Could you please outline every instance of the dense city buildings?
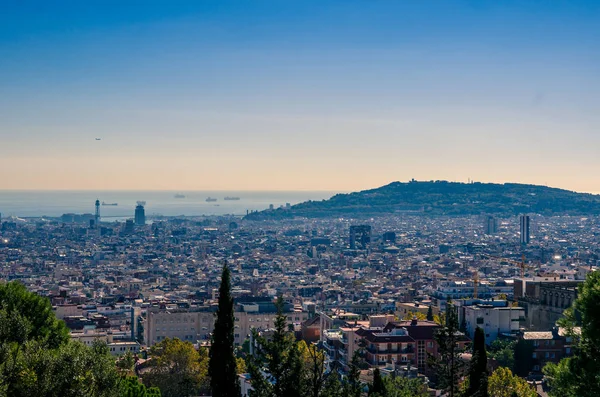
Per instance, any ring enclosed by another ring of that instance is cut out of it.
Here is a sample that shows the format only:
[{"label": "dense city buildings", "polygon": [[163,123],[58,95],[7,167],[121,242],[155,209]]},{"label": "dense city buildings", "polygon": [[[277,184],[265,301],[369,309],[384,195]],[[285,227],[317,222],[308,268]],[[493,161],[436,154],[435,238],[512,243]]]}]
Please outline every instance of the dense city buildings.
[{"label": "dense city buildings", "polygon": [[359,351],[366,367],[400,375],[436,379],[426,359],[437,354],[434,335],[450,304],[456,309],[461,329],[461,346],[467,349],[477,327],[483,328],[487,345],[497,340],[527,340],[534,344],[536,357],[529,370],[539,374],[543,364],[571,354],[569,339],[555,324],[577,296],[577,287],[599,264],[600,217],[535,217],[537,239],[523,246],[518,226],[529,225],[522,217],[425,217],[409,213],[365,219],[326,218],[253,221],[231,216],[145,218],[143,205],[137,206],[131,219],[110,222],[97,216],[71,214],[58,218],[3,218],[0,236],[0,278],[21,281],[27,288],[50,299],[57,317],[65,321],[73,339],[89,345],[96,339],[107,343],[112,354],[143,353],[155,344],[174,337],[201,346],[209,346],[218,299],[219,279],[224,262],[231,270],[235,322],[234,343],[240,349],[255,331],[268,334],[275,325],[277,295],[284,298],[283,310],[289,330],[308,343],[314,343],[325,352],[327,369],[345,373],[355,352]]}]

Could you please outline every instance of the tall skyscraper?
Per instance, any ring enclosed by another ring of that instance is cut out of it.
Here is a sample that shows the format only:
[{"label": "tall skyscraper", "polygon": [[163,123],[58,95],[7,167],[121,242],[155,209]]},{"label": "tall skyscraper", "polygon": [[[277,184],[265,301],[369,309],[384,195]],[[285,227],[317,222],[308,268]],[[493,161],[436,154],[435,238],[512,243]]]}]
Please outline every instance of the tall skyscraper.
[{"label": "tall skyscraper", "polygon": [[349,235],[350,233],[349,239],[350,249],[366,249],[371,240],[371,225],[356,225],[354,226],[350,226]]},{"label": "tall skyscraper", "polygon": [[491,216],[486,216],[484,226],[484,233],[488,235],[493,235],[497,233],[497,221],[495,217]]},{"label": "tall skyscraper", "polygon": [[145,202],[138,201],[135,210],[135,215],[134,217],[135,221],[135,225],[142,226],[146,224],[145,211],[144,206]]},{"label": "tall skyscraper", "polygon": [[529,244],[530,240],[530,217],[527,215],[522,215],[520,218],[520,243],[523,244]]}]

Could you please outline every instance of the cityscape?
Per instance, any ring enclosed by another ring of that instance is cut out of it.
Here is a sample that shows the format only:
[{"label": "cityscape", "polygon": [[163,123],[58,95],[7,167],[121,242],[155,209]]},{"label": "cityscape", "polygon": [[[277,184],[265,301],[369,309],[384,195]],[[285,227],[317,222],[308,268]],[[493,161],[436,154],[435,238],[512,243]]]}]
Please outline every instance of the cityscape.
[{"label": "cityscape", "polygon": [[[444,324],[439,319],[452,305],[457,311],[465,352],[478,327],[484,330],[486,345],[526,341],[533,346],[532,356],[520,369],[522,376],[543,393],[543,367],[548,363],[557,363],[574,352],[572,338],[556,323],[577,299],[579,287],[600,264],[600,218],[562,215],[549,217],[534,214],[506,217],[487,215],[461,217],[412,214],[391,214],[366,218],[283,219],[256,221],[237,216],[177,217],[147,220],[143,201],[139,201],[126,221],[102,220],[100,200],[90,204],[94,215],[66,214],[57,219],[2,217],[0,233],[1,278],[8,282],[18,282],[34,293],[50,299],[55,317],[67,325],[71,339],[90,347],[95,340],[106,342],[109,353],[118,358],[131,353],[136,358],[135,373],[143,374],[153,346],[175,338],[201,348],[211,347],[223,265],[230,269],[235,322],[233,332],[235,349],[241,353],[255,331],[262,333],[273,329],[278,312],[277,296],[285,300],[281,310],[295,338],[321,350],[325,373],[350,371],[353,355],[360,350],[363,367],[360,375],[368,379],[377,367],[383,374],[420,379],[427,385],[436,375],[428,360],[435,352],[435,331]],[[252,384],[243,377],[242,390],[245,396]],[[497,367],[499,362],[491,357],[489,365]]]},{"label": "cityscape", "polygon": [[600,112],[600,1],[572,0],[567,2],[460,0],[434,1],[294,0],[226,1],[33,1],[4,3],[0,21],[0,397],[600,397]]}]

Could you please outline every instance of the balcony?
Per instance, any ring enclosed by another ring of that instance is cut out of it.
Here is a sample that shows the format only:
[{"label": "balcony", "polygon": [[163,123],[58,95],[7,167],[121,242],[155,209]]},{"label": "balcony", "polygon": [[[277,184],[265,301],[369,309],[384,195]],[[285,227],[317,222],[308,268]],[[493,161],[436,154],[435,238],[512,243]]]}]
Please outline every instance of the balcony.
[{"label": "balcony", "polygon": [[411,346],[407,347],[403,349],[399,348],[393,349],[389,349],[381,350],[369,346],[366,349],[369,353],[374,354],[410,354],[414,353],[414,348]]}]

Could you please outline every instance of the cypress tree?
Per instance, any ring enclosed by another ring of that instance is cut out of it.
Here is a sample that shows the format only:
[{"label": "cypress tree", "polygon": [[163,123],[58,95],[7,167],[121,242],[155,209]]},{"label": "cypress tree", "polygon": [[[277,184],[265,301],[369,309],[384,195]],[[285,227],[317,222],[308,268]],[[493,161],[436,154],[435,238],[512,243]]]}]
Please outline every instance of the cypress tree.
[{"label": "cypress tree", "polygon": [[433,315],[432,306],[429,306],[427,313],[427,315],[426,319],[429,321],[433,321],[434,319]]},{"label": "cypress tree", "polygon": [[487,367],[487,356],[485,344],[485,337],[483,329],[479,327],[477,327],[474,334],[472,358],[470,363],[469,374],[469,385],[468,396],[487,397],[487,380],[488,376]]},{"label": "cypress tree", "polygon": [[218,308],[216,314],[216,318],[210,352],[209,369],[209,373],[211,380],[211,389],[213,397],[239,397],[241,394],[239,379],[237,373],[236,359],[234,353],[234,303],[231,295],[230,272],[226,263],[223,268],[219,295]]},{"label": "cypress tree", "polygon": [[381,373],[378,367],[374,370],[373,379],[373,383],[370,385],[369,390],[369,396],[373,395],[383,397],[385,394],[385,385],[381,376]]}]

